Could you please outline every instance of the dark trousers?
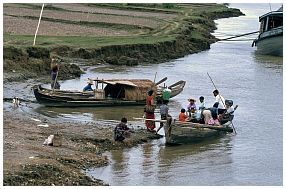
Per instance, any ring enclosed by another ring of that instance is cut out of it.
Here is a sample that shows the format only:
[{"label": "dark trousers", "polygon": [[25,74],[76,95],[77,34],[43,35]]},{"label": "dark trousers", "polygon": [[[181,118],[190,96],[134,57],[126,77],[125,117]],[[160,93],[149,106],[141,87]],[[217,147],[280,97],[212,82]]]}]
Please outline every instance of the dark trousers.
[{"label": "dark trousers", "polygon": [[218,108],[218,114],[221,114],[225,112],[226,110],[227,109],[222,109]]}]

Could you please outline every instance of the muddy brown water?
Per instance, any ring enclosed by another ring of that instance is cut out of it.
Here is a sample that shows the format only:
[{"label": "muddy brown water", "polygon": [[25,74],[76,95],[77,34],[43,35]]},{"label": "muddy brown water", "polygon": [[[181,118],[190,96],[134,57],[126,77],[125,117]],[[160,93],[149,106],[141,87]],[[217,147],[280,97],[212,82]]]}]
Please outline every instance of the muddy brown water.
[{"label": "muddy brown water", "polygon": [[[84,86],[87,78],[144,78],[153,80],[157,71],[156,82],[167,75],[166,86],[182,79],[187,81],[184,91],[169,102],[170,114],[174,117],[178,116],[180,109],[187,106],[189,96],[198,99],[202,94],[205,98],[207,106],[212,106],[214,99],[212,92],[214,88],[207,75],[209,73],[223,96],[227,99],[231,99],[240,106],[235,113],[234,125],[238,135],[229,134],[223,137],[194,144],[175,146],[165,146],[164,139],[156,140],[128,149],[117,151],[105,152],[111,161],[109,166],[86,170],[86,174],[103,180],[111,185],[250,185],[254,186],[269,185],[283,185],[283,134],[282,130],[283,124],[282,104],[283,100],[283,58],[257,55],[254,47],[251,46],[252,41],[238,41],[234,42],[219,42],[212,45],[210,50],[188,56],[172,61],[156,65],[142,65],[134,67],[126,67],[100,66],[87,69],[87,73],[80,78],[61,82],[62,89],[77,89],[81,90]],[[28,104],[24,111],[34,111],[48,117],[75,120],[108,122],[114,124],[124,116],[128,118],[131,127],[142,127],[144,123],[131,119],[135,117],[143,117],[142,107],[122,108],[118,107],[110,108],[49,108],[36,104],[32,105]],[[259,29],[258,16],[269,11],[269,4],[232,4],[231,6],[242,10],[247,15],[236,18],[231,18],[216,20],[218,28],[215,35],[222,39],[233,35],[255,31]],[[30,84],[23,86],[23,91],[16,92],[8,85],[4,85],[4,96],[18,95],[25,94],[23,98],[34,100],[33,94],[28,93]],[[279,9],[280,4],[271,4],[273,10]],[[248,36],[242,39],[253,39],[255,36]]]}]

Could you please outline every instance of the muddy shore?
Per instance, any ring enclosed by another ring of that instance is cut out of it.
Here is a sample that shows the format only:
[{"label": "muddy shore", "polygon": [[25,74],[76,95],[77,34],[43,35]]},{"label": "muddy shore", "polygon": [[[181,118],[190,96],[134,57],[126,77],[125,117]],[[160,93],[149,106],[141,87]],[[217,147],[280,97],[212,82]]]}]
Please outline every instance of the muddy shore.
[{"label": "muddy shore", "polygon": [[[135,129],[134,133],[132,133],[132,137],[123,142],[117,142],[113,140],[113,129],[116,124],[112,123],[107,125],[102,123],[69,121],[50,118],[39,114],[25,112],[24,108],[34,106],[28,103],[23,103],[19,108],[13,108],[11,103],[5,103],[4,107],[3,130],[4,146],[3,144],[4,160],[4,185],[8,186],[27,185],[107,185],[109,184],[95,178],[89,178],[81,171],[89,168],[107,165],[110,161],[101,153],[114,149],[119,149],[136,145],[153,139],[157,139],[163,136],[151,133],[142,128]],[[43,143],[48,136],[57,133],[62,137],[62,146],[56,147],[43,145]],[[41,124],[49,127],[38,126]]]}]

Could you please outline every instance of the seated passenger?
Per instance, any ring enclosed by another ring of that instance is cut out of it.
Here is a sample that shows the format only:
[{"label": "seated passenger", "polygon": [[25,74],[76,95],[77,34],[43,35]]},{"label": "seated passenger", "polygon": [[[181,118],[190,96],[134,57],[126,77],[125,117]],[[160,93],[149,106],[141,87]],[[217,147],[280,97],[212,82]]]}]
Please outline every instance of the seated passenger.
[{"label": "seated passenger", "polygon": [[224,124],[229,121],[232,121],[234,117],[234,112],[237,108],[238,106],[237,104],[234,108],[232,105],[233,105],[233,101],[231,100],[225,100],[226,109],[224,113],[221,116],[220,123],[223,124]]},{"label": "seated passenger", "polygon": [[186,114],[186,112],[184,108],[182,108],[180,113],[179,116],[179,121],[185,122],[186,120],[187,122],[188,116]]},{"label": "seated passenger", "polygon": [[94,82],[90,81],[88,83],[83,89],[84,93],[86,91],[93,91],[92,87],[90,87],[94,84],[92,83]]},{"label": "seated passenger", "polygon": [[206,124],[213,125],[220,125],[219,121],[218,120],[218,103],[215,103],[213,106],[213,107],[203,110],[202,114],[203,114],[204,119],[204,123]]},{"label": "seated passenger", "polygon": [[195,100],[192,98],[188,99],[189,103],[190,102],[188,106],[187,107],[187,112],[188,110],[190,120],[193,119],[193,116],[192,116],[196,111],[197,108],[196,107]]},{"label": "seated passenger", "polygon": [[205,104],[203,95],[202,97],[201,95],[199,99],[200,103],[198,107],[199,107],[199,110],[201,110],[205,109]]}]

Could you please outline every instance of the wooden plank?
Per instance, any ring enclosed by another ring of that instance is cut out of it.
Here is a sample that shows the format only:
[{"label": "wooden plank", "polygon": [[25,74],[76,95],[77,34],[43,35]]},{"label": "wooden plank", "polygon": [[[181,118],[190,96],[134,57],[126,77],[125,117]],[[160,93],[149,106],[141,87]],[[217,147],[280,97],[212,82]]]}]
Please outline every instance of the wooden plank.
[{"label": "wooden plank", "polygon": [[168,121],[166,120],[152,119],[141,118],[137,118],[133,117],[133,119],[138,120],[148,121],[161,122],[165,123]]}]

